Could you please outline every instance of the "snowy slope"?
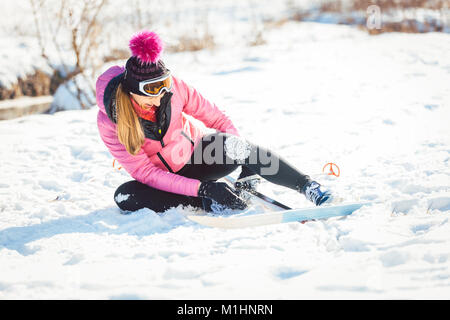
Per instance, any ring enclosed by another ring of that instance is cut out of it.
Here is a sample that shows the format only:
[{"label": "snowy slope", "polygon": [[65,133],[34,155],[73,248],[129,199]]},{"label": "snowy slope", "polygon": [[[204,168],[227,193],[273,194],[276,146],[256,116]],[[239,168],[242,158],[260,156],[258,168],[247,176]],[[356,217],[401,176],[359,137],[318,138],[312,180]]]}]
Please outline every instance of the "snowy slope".
[{"label": "snowy slope", "polygon": [[[131,178],[126,172],[112,168],[112,158],[98,136],[96,124],[96,110],[62,112],[52,115],[36,115],[0,122],[1,147],[0,198],[0,299],[23,298],[147,299],[240,298],[298,299],[303,298],[428,298],[446,299],[450,298],[450,126],[450,43],[448,34],[386,34],[374,37],[347,26],[289,23],[267,33],[268,42],[265,46],[225,48],[214,52],[182,53],[165,56],[166,65],[207,97],[224,108],[244,136],[281,154],[300,169],[336,189],[348,200],[384,200],[385,204],[362,208],[351,216],[303,224],[294,223],[239,230],[223,230],[201,227],[186,219],[188,208],[174,208],[159,216],[146,208],[129,215],[121,215],[113,200],[114,188]],[[291,206],[310,206],[301,196],[293,191],[266,183],[259,189]],[[320,176],[322,166],[328,162],[336,162],[342,171],[339,178]],[[392,211],[390,202],[404,199],[403,204]]]}]

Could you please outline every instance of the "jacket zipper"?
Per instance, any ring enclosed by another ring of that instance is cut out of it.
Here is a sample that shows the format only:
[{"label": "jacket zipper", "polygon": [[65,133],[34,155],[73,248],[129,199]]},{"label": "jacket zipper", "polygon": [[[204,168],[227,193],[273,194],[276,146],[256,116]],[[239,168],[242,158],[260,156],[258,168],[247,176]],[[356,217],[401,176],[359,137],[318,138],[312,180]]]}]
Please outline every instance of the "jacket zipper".
[{"label": "jacket zipper", "polygon": [[[160,152],[158,152],[157,155],[158,156],[160,160],[168,170],[169,172],[174,173],[174,172],[172,169],[162,156]],[[194,146],[194,141],[183,131],[181,131],[181,133],[184,137],[190,141],[193,146]],[[162,147],[166,146],[165,145],[163,141],[163,137],[161,137],[160,142]],[[158,126],[158,134],[159,132],[160,134],[161,130]]]},{"label": "jacket zipper", "polygon": [[161,127],[158,126],[158,134],[160,137],[160,143],[163,148],[165,145],[163,141],[163,136],[160,134],[162,134]]},{"label": "jacket zipper", "polygon": [[160,153],[159,151],[157,154],[157,156],[158,156],[160,160],[168,170],[169,172],[174,173],[174,172],[169,165],[165,160]]}]

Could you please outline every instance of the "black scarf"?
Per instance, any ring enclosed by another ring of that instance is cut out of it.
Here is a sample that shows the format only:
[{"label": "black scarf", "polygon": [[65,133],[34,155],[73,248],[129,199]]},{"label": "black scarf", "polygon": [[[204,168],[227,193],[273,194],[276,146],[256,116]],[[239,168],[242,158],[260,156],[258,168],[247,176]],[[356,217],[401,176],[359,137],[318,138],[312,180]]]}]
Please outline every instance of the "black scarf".
[{"label": "black scarf", "polygon": [[156,115],[157,122],[153,122],[139,117],[139,120],[144,131],[145,137],[150,139],[159,141],[163,138],[167,131],[170,124],[171,116],[171,98],[173,94],[172,92],[166,92],[161,99],[160,105],[157,110]]}]

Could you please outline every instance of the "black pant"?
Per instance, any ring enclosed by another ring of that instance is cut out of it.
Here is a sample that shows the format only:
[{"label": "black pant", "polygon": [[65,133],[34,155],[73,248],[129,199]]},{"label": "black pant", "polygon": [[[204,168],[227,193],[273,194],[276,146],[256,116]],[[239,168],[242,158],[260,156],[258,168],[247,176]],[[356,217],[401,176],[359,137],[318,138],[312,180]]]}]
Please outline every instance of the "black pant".
[{"label": "black pant", "polygon": [[[311,181],[309,177],[296,169],[275,153],[241,138],[223,133],[216,133],[205,136],[196,148],[189,162],[180,170],[176,174],[190,178],[198,179],[202,181],[214,181],[228,175],[241,166],[241,171],[239,178],[257,174],[271,182],[294,190],[301,191],[306,183]],[[202,198],[176,194],[156,189],[134,180],[121,184],[114,193],[114,198],[119,208],[125,211],[133,211],[143,208],[149,208],[156,212],[163,212],[168,209],[180,205],[200,208],[204,207]]]}]

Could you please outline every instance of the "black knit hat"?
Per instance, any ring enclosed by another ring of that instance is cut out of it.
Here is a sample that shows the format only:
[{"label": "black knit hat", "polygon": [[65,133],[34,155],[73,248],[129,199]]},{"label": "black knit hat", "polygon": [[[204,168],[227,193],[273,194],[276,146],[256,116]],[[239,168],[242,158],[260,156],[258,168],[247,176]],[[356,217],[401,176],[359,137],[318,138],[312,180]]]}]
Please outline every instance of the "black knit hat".
[{"label": "black knit hat", "polygon": [[135,93],[133,94],[143,95],[143,93],[139,91],[139,82],[145,80],[149,80],[154,79],[160,77],[169,73],[169,70],[165,66],[162,60],[160,60],[156,63],[142,63],[138,57],[133,56],[129,58],[126,64],[126,71],[122,83],[125,91]]},{"label": "black knit hat", "polygon": [[132,55],[128,60],[126,64],[126,71],[122,83],[125,90],[139,95],[144,95],[139,90],[139,82],[145,80],[151,80],[170,73],[163,62],[160,58],[163,48],[163,43],[156,33],[144,30],[135,34],[131,39],[129,45]]}]

